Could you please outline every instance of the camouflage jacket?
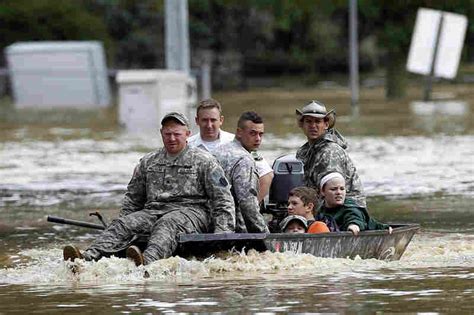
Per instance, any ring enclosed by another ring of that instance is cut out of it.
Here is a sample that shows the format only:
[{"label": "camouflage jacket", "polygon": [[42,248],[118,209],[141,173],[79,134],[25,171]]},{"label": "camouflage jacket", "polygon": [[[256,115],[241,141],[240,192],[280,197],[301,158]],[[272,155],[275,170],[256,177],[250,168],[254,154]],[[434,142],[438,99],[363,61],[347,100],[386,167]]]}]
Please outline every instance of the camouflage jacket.
[{"label": "camouflage jacket", "polygon": [[366,207],[366,199],[363,190],[362,184],[354,164],[345,150],[347,146],[345,139],[336,130],[331,129],[311,144],[308,142],[298,149],[296,157],[302,161],[304,165],[304,179],[305,185],[314,188],[319,191],[319,185],[321,178],[330,172],[336,171],[345,176],[347,196],[352,198],[360,207]]},{"label": "camouflage jacket", "polygon": [[177,157],[170,157],[164,148],[159,149],[144,156],[135,168],[134,173],[127,187],[120,216],[144,209],[156,210],[156,213],[161,215],[185,207],[196,207],[202,209],[210,214],[214,224],[215,232],[222,232],[233,231],[235,227],[235,209],[230,187],[222,168],[213,156],[209,153],[196,148],[191,148],[187,146]]},{"label": "camouflage jacket", "polygon": [[231,185],[231,190],[236,206],[236,232],[245,233],[243,232],[256,233],[268,233],[269,231],[264,218],[260,211],[257,195],[258,191],[258,175],[256,171],[255,161],[251,154],[244,148],[238,140],[234,139],[232,142],[222,145],[214,154],[223,168],[227,178]]}]

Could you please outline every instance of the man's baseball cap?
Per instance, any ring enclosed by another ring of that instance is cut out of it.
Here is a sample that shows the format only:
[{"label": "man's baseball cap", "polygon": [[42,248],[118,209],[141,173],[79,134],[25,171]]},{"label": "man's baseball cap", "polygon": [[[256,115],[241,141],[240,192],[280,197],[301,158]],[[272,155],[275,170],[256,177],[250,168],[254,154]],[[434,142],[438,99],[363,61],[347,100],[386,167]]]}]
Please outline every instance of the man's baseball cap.
[{"label": "man's baseball cap", "polygon": [[185,115],[182,114],[178,112],[170,112],[163,117],[161,121],[161,125],[164,125],[165,122],[171,119],[175,120],[176,121],[182,125],[189,127],[189,122]]}]

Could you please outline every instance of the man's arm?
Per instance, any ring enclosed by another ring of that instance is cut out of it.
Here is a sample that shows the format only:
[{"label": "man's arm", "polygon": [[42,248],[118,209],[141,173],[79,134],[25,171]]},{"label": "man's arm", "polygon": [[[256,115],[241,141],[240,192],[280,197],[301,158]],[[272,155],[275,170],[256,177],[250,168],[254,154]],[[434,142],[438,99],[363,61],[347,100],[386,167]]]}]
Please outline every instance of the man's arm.
[{"label": "man's arm", "polygon": [[274,175],[273,171],[259,178],[259,189],[257,199],[260,204],[263,200],[269,193],[270,188]]},{"label": "man's arm", "polygon": [[124,197],[121,211],[119,216],[125,216],[133,212],[137,211],[142,210],[146,202],[146,171],[141,160],[135,168],[131,179],[127,187],[127,191]]},{"label": "man's arm", "polygon": [[268,227],[264,218],[260,211],[257,188],[258,190],[259,181],[255,170],[253,161],[250,159],[241,159],[234,167],[232,171],[231,178],[232,185],[236,201],[236,206],[242,215],[248,232],[251,233],[269,233]]},{"label": "man's arm", "polygon": [[233,198],[230,189],[230,185],[226,178],[222,168],[214,158],[213,160],[209,161],[208,165],[202,170],[204,178],[204,185],[210,199],[212,220],[214,224],[214,233],[227,233],[235,231],[235,207]]},{"label": "man's arm", "polygon": [[261,157],[257,160],[256,158],[255,163],[256,168],[259,178],[259,187],[258,194],[257,198],[259,203],[269,194],[270,187],[274,176],[273,170],[272,169],[268,162],[262,157]]}]

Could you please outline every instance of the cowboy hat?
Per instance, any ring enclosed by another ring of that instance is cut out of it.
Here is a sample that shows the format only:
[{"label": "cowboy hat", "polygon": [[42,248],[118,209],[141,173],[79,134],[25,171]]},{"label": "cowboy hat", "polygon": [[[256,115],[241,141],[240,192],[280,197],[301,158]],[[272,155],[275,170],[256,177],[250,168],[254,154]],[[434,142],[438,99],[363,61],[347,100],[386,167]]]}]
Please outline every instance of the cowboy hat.
[{"label": "cowboy hat", "polygon": [[328,130],[334,127],[336,119],[335,109],[333,109],[328,112],[325,105],[317,101],[313,100],[306,105],[300,110],[296,108],[296,113],[300,122],[301,122],[304,116],[308,116],[320,118],[327,119],[328,123]]}]

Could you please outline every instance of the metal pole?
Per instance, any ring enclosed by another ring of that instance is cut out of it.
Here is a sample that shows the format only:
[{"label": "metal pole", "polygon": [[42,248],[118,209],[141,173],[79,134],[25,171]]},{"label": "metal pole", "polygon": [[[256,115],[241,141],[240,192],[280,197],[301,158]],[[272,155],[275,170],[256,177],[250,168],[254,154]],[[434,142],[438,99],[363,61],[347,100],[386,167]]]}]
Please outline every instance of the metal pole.
[{"label": "metal pole", "polygon": [[439,41],[443,26],[444,15],[442,11],[439,23],[438,31],[435,39],[433,57],[431,65],[430,73],[426,76],[423,100],[426,102],[431,100],[431,98],[432,84],[434,79],[435,73],[435,66],[438,53],[438,47]]},{"label": "metal pole", "polygon": [[211,68],[210,64],[208,60],[205,60],[203,64],[201,66],[201,98],[203,99],[207,99],[211,97]]},{"label": "metal pole", "polygon": [[359,107],[358,103],[359,99],[359,76],[358,53],[358,26],[357,19],[358,21],[357,4],[357,0],[349,0],[349,50],[350,72],[351,101],[351,105],[352,111],[353,116],[358,116],[359,112]]},{"label": "metal pole", "polygon": [[47,221],[50,222],[58,223],[84,227],[102,230],[106,228],[102,225],[97,224],[81,221],[80,221],[53,216],[48,215],[47,217]]},{"label": "metal pole", "polygon": [[165,50],[166,68],[169,69],[185,71],[186,73],[190,73],[190,55],[189,40],[188,17],[188,5],[187,0],[165,0]]}]

